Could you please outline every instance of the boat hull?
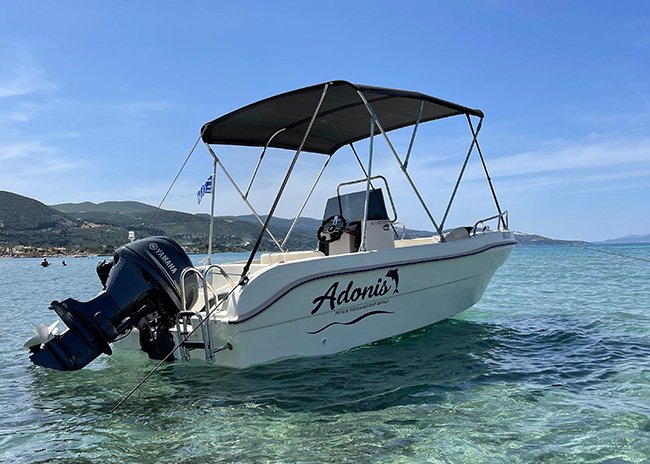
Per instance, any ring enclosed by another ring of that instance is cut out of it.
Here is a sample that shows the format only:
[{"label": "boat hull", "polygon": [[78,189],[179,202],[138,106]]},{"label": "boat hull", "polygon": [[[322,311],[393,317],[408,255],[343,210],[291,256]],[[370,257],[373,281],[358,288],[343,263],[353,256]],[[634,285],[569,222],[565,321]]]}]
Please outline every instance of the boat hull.
[{"label": "boat hull", "polygon": [[421,328],[451,317],[470,307],[480,299],[495,271],[504,263],[516,242],[510,232],[496,232],[451,243],[445,243],[280,264],[257,275],[243,288],[234,294],[229,306],[228,314],[213,322],[214,346],[230,343],[232,349],[216,354],[215,364],[238,368],[296,357],[328,355]]}]

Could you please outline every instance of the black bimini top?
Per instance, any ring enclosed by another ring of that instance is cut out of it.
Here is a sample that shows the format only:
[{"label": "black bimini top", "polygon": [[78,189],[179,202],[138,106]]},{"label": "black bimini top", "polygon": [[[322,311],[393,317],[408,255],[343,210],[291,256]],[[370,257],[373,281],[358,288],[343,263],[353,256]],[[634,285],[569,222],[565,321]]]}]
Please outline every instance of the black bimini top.
[{"label": "black bimini top", "polygon": [[305,145],[303,151],[331,155],[344,145],[369,137],[370,127],[368,111],[357,92],[361,91],[375,112],[384,130],[389,131],[415,124],[422,100],[424,104],[421,122],[463,114],[484,117],[481,111],[416,92],[354,84],[346,81],[331,81],[274,96],[243,107],[205,124],[202,129],[202,138],[205,143],[214,144],[264,147],[272,135],[281,129],[285,129],[274,137],[269,146],[279,148],[297,150],[303,138],[321,96],[325,84],[329,84],[329,88]]}]

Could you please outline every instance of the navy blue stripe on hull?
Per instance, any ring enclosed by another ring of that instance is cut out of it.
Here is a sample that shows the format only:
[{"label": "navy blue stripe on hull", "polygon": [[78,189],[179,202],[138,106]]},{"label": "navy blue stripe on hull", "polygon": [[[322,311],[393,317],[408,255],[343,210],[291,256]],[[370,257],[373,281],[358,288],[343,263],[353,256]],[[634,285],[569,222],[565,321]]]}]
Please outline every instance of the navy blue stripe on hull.
[{"label": "navy blue stripe on hull", "polygon": [[392,267],[419,264],[438,261],[442,261],[475,255],[489,250],[506,246],[513,246],[517,244],[516,240],[508,242],[492,245],[478,249],[468,253],[458,254],[450,256],[431,258],[426,258],[418,260],[398,261],[360,268],[356,268],[335,272],[330,272],[309,276],[302,279],[297,279],[293,284],[286,287],[257,308],[247,313],[236,319],[229,320],[227,324],[239,324],[247,321],[263,312],[281,298],[294,289],[299,286],[318,279],[343,275],[348,275],[381,269],[387,269]]},{"label": "navy blue stripe on hull", "polygon": [[351,321],[343,323],[341,322],[333,322],[327,325],[316,331],[312,332],[306,332],[309,334],[316,334],[334,325],[352,325],[370,316],[380,314],[393,314],[393,311],[370,311]]}]

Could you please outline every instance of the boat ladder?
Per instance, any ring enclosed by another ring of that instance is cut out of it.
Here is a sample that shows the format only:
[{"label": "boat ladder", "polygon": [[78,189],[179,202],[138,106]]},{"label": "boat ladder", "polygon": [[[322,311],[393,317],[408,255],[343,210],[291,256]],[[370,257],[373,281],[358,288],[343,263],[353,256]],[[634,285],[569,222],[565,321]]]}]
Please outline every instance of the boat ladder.
[{"label": "boat ladder", "polygon": [[[218,269],[223,276],[234,286],[234,282],[221,266],[214,264],[209,266],[201,272],[200,270],[194,267],[187,267],[182,271],[180,279],[183,283],[186,276],[191,273],[197,274],[203,286],[204,306],[200,310],[196,311],[188,309],[184,284],[181,289],[182,303],[182,309],[178,314],[176,325],[177,334],[179,338],[180,345],[179,349],[182,361],[190,361],[190,351],[196,349],[204,349],[206,362],[210,364],[215,363],[214,354],[227,349],[233,349],[229,342],[222,346],[214,347],[212,335],[212,328],[209,320],[204,321],[221,302],[220,297],[208,281],[208,275],[212,269]],[[196,341],[184,340],[192,330],[193,318],[198,321],[197,323],[201,329],[201,337],[202,341]]]}]

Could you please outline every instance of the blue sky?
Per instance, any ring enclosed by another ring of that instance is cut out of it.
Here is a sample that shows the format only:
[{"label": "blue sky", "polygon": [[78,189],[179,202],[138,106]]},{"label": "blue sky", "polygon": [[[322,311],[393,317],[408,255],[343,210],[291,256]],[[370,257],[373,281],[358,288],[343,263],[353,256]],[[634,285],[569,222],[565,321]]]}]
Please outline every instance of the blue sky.
[{"label": "blue sky", "polygon": [[[133,199],[157,205],[206,121],[263,97],[332,79],[416,90],[484,110],[486,115],[480,139],[502,206],[510,212],[511,228],[555,237],[594,240],[650,231],[650,3],[643,1],[514,1],[330,2],[85,1],[31,2],[3,0],[0,18],[0,188],[33,197],[47,203]],[[415,144],[411,167],[415,178],[435,214],[440,218],[470,140],[465,121],[458,119],[424,125]],[[468,224],[494,212],[484,180],[480,175],[478,158],[472,158],[449,224]],[[196,205],[195,192],[211,171],[211,159],[200,146],[164,206],[191,212],[208,212],[208,202]],[[383,145],[379,143],[376,167],[387,170],[401,219],[413,228],[430,228]],[[306,153],[279,209],[280,216],[293,216],[323,158]],[[342,151],[332,162],[329,181],[321,186],[305,212],[318,217],[339,180],[360,177],[349,153]],[[290,155],[276,152],[270,154],[252,200],[261,212],[267,209]],[[259,151],[226,149],[221,152],[236,179],[245,185]],[[221,177],[218,181],[217,214],[248,214]],[[400,131],[393,136],[399,150],[406,150],[409,133]]]}]

